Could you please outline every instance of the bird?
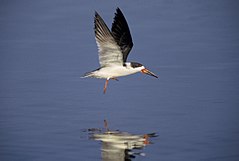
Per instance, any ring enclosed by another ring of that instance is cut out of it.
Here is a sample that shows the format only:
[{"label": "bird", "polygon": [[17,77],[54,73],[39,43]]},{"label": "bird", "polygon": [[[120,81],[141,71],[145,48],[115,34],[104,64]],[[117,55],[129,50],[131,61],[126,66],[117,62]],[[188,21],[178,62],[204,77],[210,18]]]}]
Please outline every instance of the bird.
[{"label": "bird", "polygon": [[94,28],[96,43],[98,47],[98,54],[100,67],[97,69],[90,72],[85,73],[82,78],[92,77],[93,78],[106,79],[104,86],[103,92],[105,95],[109,80],[117,80],[118,82],[118,77],[134,74],[140,72],[157,78],[159,77],[146,68],[141,63],[135,62],[127,62],[127,58],[133,46],[133,43],[129,27],[125,18],[119,7],[116,10],[114,19],[112,25],[111,32],[100,15],[95,10],[94,24]]}]

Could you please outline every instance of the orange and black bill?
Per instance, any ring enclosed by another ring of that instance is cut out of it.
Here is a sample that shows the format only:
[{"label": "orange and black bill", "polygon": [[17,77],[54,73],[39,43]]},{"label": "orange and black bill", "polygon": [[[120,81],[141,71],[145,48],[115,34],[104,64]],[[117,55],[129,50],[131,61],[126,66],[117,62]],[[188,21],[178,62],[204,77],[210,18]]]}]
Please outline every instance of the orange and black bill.
[{"label": "orange and black bill", "polygon": [[146,69],[142,69],[141,72],[148,75],[152,76],[156,78],[157,78],[159,77],[147,69],[145,68]]}]

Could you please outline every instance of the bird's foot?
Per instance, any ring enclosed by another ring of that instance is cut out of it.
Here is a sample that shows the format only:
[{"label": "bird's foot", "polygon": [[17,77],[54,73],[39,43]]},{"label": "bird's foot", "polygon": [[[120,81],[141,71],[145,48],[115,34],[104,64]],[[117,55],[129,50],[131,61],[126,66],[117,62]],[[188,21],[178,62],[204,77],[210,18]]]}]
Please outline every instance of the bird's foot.
[{"label": "bird's foot", "polygon": [[120,81],[116,78],[110,78],[113,80]]}]

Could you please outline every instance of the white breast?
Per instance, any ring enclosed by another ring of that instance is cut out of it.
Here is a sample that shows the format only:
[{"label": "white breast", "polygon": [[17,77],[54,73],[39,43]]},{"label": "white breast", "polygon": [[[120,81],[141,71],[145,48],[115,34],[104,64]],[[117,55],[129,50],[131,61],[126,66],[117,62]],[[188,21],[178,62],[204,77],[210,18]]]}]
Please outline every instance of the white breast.
[{"label": "white breast", "polygon": [[101,78],[107,79],[108,78],[115,78],[128,75],[136,73],[142,70],[140,69],[142,68],[138,69],[140,68],[135,68],[123,66],[110,66],[108,67],[104,67],[99,70],[95,71],[94,74],[96,77]]}]

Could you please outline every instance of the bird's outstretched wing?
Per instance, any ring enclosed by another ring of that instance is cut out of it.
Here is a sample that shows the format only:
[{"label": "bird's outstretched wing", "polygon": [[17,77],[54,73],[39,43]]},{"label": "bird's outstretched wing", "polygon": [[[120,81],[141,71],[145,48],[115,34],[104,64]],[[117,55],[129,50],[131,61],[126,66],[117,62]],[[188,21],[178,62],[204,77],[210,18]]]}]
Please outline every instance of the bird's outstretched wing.
[{"label": "bird's outstretched wing", "polygon": [[120,47],[117,43],[112,34],[101,17],[96,11],[95,13],[95,17],[94,21],[95,27],[95,36],[98,48],[99,54],[99,62],[101,67],[105,66],[118,65],[123,65],[123,55],[121,51]]},{"label": "bird's outstretched wing", "polygon": [[119,8],[117,8],[116,11],[113,24],[112,25],[112,30],[111,28],[112,34],[115,40],[120,47],[121,50],[123,54],[123,62],[126,62],[128,55],[131,50],[133,46],[132,38],[130,32],[127,22],[123,14]]}]

